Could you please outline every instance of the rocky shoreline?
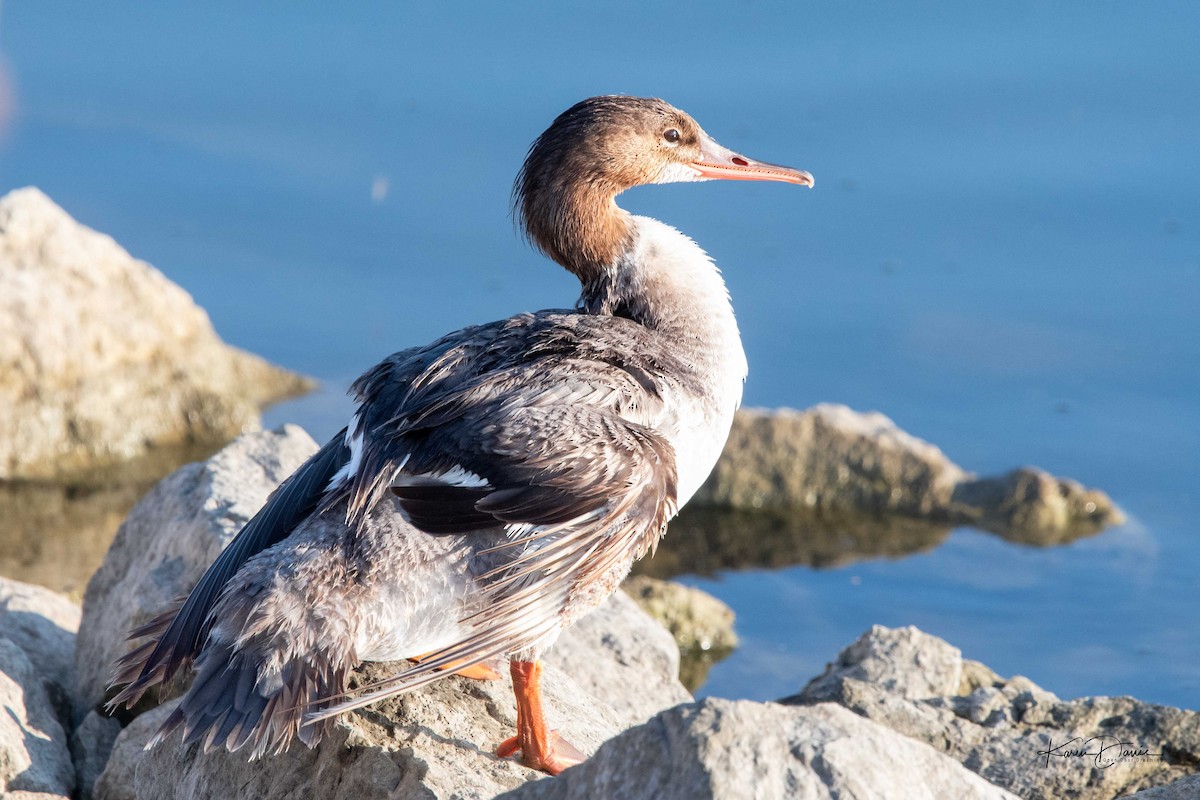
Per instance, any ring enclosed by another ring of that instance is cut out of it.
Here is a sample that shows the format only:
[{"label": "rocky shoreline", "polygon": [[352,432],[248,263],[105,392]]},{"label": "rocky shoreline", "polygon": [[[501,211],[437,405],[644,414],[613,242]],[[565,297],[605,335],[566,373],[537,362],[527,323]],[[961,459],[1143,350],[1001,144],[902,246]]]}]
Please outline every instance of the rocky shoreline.
[{"label": "rocky shoreline", "polygon": [[[621,592],[565,635],[550,657],[545,686],[551,722],[592,758],[553,780],[490,753],[515,718],[509,680],[478,682],[456,677],[342,718],[334,735],[311,752],[298,744],[286,753],[250,764],[241,756],[180,746],[176,737],[147,752],[143,747],[179,690],[149,700],[119,721],[99,713],[111,662],[125,650],[124,632],[188,587],[280,479],[317,447],[299,427],[246,434],[207,461],[183,467],[156,486],[129,515],[80,607],[50,590],[0,578],[0,692],[10,713],[0,721],[0,788],[10,797],[133,799],[201,797],[575,798],[828,797],[1072,798],[1105,800],[1176,782],[1185,792],[1200,761],[1200,714],[1121,698],[1059,699],[1022,676],[1003,679],[941,640],[917,630],[875,627],[838,655],[824,672],[776,703],[691,698],[680,681],[676,638]],[[1070,742],[1089,740],[1104,754],[1069,756]],[[389,674],[389,665],[364,665],[357,678],[364,681]],[[690,641],[722,635],[680,623]],[[643,581],[633,594],[656,595]]]}]

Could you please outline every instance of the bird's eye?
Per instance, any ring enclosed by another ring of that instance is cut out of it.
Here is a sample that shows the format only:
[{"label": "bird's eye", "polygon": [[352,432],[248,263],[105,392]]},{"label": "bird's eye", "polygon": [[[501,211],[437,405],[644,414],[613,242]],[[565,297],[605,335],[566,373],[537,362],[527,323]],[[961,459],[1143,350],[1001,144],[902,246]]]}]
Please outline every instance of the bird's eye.
[{"label": "bird's eye", "polygon": [[663,134],[663,138],[670,143],[678,143],[681,138],[681,134],[679,130],[673,128],[666,130]]}]

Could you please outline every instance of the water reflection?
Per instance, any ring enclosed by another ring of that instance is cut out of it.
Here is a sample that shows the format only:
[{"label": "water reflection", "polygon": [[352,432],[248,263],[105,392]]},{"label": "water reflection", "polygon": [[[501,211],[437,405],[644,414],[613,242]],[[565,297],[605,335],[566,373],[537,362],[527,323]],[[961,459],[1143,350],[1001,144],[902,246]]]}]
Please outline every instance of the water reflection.
[{"label": "water reflection", "polygon": [[[831,568],[871,559],[897,559],[938,548],[961,523],[891,515],[877,515],[847,512],[792,510],[748,510],[699,506],[686,508],[671,524],[655,555],[635,564],[633,574],[665,579],[683,575],[712,576],[719,572],[806,566],[818,569]],[[1104,521],[1078,522],[1065,528],[1027,527],[994,517],[976,520],[977,528],[1012,543],[1041,547],[1057,546],[1098,533],[1105,527]],[[681,648],[680,680],[693,692],[704,686],[713,667],[733,653],[733,649],[709,650]]]},{"label": "water reflection", "polygon": [[0,482],[0,575],[44,586],[80,599],[91,575],[99,566],[121,522],[136,503],[159,479],[185,463],[206,458],[220,446],[209,444],[159,449],[144,457],[70,484]]},{"label": "water reflection", "polygon": [[[685,574],[710,576],[720,571],[756,568],[774,569],[799,565],[817,568],[830,568],[869,559],[896,558],[931,550],[942,544],[958,523],[893,515],[880,516],[849,512],[790,510],[753,511],[707,507],[689,507],[671,525],[655,556],[637,563],[633,572],[663,579]],[[1015,543],[1037,546],[1059,545],[1100,532],[1102,525],[1076,525],[1067,530],[1045,532],[991,523],[988,532]]]},{"label": "water reflection", "polygon": [[953,528],[949,525],[896,516],[876,517],[858,514],[816,513],[794,510],[745,511],[736,509],[699,507],[686,509],[670,526],[654,557],[640,562],[635,568],[636,573],[662,578],[684,574],[711,575],[719,571],[753,568],[779,568],[796,565],[831,567],[873,557],[895,557],[931,549],[941,543]]},{"label": "water reflection", "polygon": [[734,648],[717,648],[706,650],[702,650],[695,648],[680,648],[679,681],[694,695],[707,682],[711,669],[734,652]]}]

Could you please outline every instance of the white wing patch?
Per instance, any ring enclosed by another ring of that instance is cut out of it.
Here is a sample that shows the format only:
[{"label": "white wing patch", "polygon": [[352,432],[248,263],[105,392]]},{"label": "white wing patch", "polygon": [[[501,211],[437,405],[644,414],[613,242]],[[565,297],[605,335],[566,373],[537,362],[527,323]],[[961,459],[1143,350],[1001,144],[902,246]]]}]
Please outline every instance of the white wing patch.
[{"label": "white wing patch", "polygon": [[351,452],[349,461],[331,478],[326,491],[330,491],[350,481],[357,473],[361,464],[363,449],[363,433],[360,429],[360,413],[356,412],[352,417],[346,431],[344,442]]},{"label": "white wing patch", "polygon": [[392,485],[418,485],[432,483],[437,483],[464,488],[470,488],[479,489],[492,488],[489,482],[477,474],[458,465],[454,466],[444,472],[397,475]]}]

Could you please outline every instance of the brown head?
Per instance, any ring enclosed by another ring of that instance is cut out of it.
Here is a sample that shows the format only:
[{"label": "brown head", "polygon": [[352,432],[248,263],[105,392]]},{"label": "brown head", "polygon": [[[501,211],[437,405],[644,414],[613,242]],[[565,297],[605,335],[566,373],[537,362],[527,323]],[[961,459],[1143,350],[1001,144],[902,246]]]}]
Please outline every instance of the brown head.
[{"label": "brown head", "polygon": [[750,159],[718,145],[689,115],[659,99],[601,95],[579,102],[559,116],[532,146],[515,184],[514,195],[525,233],[540,250],[588,283],[597,271],[614,264],[628,246],[631,233],[629,216],[616,207],[614,197],[626,189],[642,184],[721,179],[778,181],[813,186],[812,175],[803,171]]}]

